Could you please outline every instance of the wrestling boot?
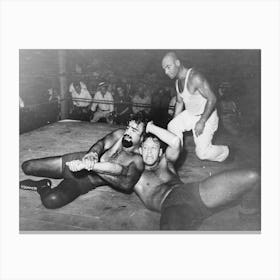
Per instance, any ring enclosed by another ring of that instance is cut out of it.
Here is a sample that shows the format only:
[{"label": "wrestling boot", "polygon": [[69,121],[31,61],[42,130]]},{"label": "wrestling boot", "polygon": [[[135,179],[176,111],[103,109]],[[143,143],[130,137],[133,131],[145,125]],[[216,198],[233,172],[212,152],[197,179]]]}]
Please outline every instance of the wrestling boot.
[{"label": "wrestling boot", "polygon": [[52,184],[50,180],[48,179],[44,179],[37,181],[36,181],[29,179],[25,179],[27,180],[20,181],[20,189],[34,191],[38,191],[38,190],[43,188],[46,187],[50,188]]}]

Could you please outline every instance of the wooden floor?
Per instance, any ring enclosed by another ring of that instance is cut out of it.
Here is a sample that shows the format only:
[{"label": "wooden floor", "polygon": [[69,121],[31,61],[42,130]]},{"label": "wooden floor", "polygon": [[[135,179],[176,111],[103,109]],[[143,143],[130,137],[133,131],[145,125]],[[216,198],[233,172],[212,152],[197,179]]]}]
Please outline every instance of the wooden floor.
[{"label": "wooden floor", "polygon": [[[83,231],[99,232],[134,231],[154,231],[159,229],[159,214],[147,210],[135,194],[127,195],[118,192],[106,186],[94,190],[80,197],[68,205],[56,210],[48,210],[41,203],[39,195],[35,192],[21,190],[19,199],[20,207],[20,223],[19,228],[21,232],[37,231]],[[83,122],[58,122],[24,134],[20,135],[20,164],[27,159],[58,155],[71,152],[86,150],[97,140],[118,127],[105,124],[94,124]],[[236,156],[234,162],[230,164],[225,164],[198,160],[194,153],[194,143],[191,135],[185,135],[185,146],[187,150],[182,156],[178,163],[179,173],[183,181],[188,182],[198,181],[218,172],[239,167],[260,167],[260,147],[259,138],[252,134],[247,133],[241,136],[235,137],[227,135],[218,135],[215,140],[216,143],[233,145],[236,149]],[[260,231],[260,216],[247,222],[238,217],[238,205],[217,213],[205,220],[199,230],[204,231]],[[24,175],[20,166],[20,180],[33,177]],[[61,180],[52,180],[54,187]]]}]

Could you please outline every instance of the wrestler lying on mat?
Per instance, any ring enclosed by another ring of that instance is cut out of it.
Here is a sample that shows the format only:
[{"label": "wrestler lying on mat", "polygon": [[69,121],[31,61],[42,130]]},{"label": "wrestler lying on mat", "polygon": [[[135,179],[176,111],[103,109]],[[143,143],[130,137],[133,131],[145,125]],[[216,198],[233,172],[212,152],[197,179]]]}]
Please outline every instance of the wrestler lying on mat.
[{"label": "wrestler lying on mat", "polygon": [[[145,135],[140,151],[142,155],[145,165],[145,169],[139,180],[134,187],[134,191],[136,192],[147,208],[154,211],[161,212],[160,229],[165,230],[194,230],[198,228],[203,220],[219,210],[221,206],[223,206],[241,197],[244,193],[250,193],[256,197],[259,185],[259,176],[254,170],[239,170],[229,171],[214,175],[201,182],[191,183],[186,184],[181,181],[175,170],[174,165],[179,156],[180,150],[180,139],[172,133],[149,122],[146,128],[147,135]],[[81,161],[78,160],[66,163],[74,173],[82,169],[95,170],[94,164],[87,161]],[[162,141],[167,144],[167,149],[163,152],[161,145]],[[252,211],[257,211],[257,205],[253,205]],[[248,205],[243,205],[245,210]]]},{"label": "wrestler lying on mat", "polygon": [[[143,159],[145,165],[145,169],[134,188],[135,191],[144,203],[147,208],[161,213],[160,225],[160,229],[167,230],[193,230],[198,228],[204,219],[216,212],[224,206],[236,200],[246,193],[251,200],[244,200],[241,210],[245,213],[254,213],[258,211],[258,203],[259,177],[258,173],[252,170],[235,170],[223,172],[209,177],[203,181],[192,183],[183,183],[176,172],[174,165],[179,156],[180,150],[180,139],[174,134],[164,129],[157,126],[150,122],[147,124],[145,136],[140,149]],[[162,142],[168,144],[164,153],[161,146]]]},{"label": "wrestler lying on mat", "polygon": [[[141,155],[139,153],[139,148],[145,129],[145,124],[142,119],[137,117],[130,120],[126,129],[119,129],[109,134],[94,144],[88,152],[80,152],[57,156],[30,160],[26,161],[22,164],[22,168],[25,174],[34,176],[51,178],[56,179],[63,179],[57,187],[51,188],[51,181],[46,179],[36,182],[29,180],[25,180],[20,183],[21,189],[32,189],[37,190],[41,198],[43,205],[47,208],[53,209],[61,207],[71,202],[81,195],[86,193],[99,186],[109,185],[115,188],[126,192],[131,190],[140,177],[144,167]],[[85,169],[73,173],[65,163],[80,160],[89,167],[90,171]]]}]

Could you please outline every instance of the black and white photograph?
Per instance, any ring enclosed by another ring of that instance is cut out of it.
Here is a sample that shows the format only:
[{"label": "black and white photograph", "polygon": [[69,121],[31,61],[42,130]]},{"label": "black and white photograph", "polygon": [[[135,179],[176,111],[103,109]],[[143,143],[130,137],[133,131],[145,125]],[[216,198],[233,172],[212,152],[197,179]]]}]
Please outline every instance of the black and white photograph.
[{"label": "black and white photograph", "polygon": [[260,154],[261,117],[260,106],[261,91],[260,87],[261,51],[256,50],[19,50],[20,77],[19,81],[20,107],[20,231],[216,231],[261,231],[261,177]]},{"label": "black and white photograph", "polygon": [[172,0],[92,0],[39,0],[0,0],[0,9],[0,261],[0,280],[32,280],[172,280],[280,280],[280,245],[280,94],[280,2],[276,0]]}]

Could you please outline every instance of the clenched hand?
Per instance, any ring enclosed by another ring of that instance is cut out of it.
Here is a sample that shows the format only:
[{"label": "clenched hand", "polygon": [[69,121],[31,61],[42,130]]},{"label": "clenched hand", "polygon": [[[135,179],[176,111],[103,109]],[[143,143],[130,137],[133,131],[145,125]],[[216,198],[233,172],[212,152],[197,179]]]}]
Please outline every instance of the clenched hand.
[{"label": "clenched hand", "polygon": [[196,124],[194,130],[196,137],[197,137],[203,133],[205,126],[205,122],[203,120],[199,120]]}]

